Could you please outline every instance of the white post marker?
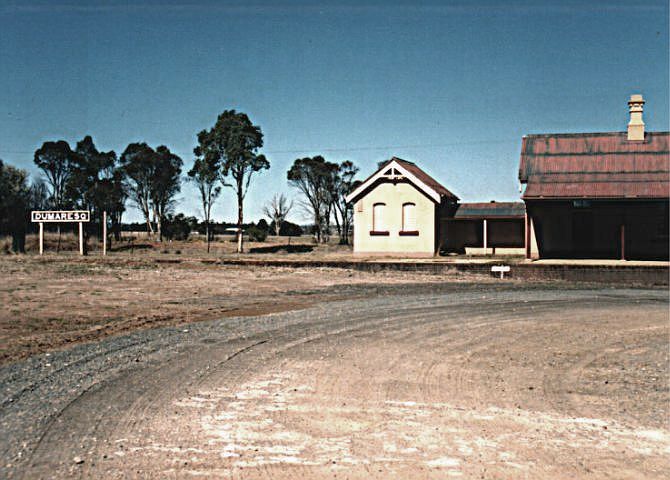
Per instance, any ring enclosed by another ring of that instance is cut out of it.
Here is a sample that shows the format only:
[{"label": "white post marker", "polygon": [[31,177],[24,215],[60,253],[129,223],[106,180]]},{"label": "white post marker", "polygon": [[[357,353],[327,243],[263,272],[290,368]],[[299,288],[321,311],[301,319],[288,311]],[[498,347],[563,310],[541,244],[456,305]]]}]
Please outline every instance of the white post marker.
[{"label": "white post marker", "polygon": [[43,222],[39,222],[39,254],[43,256],[43,250],[44,230],[44,224]]},{"label": "white post marker", "polygon": [[106,256],[107,244],[107,212],[103,210],[103,256]]},{"label": "white post marker", "polygon": [[500,273],[500,279],[504,279],[504,274],[508,272],[511,270],[510,266],[506,265],[497,265],[491,267],[491,271],[495,273]]},{"label": "white post marker", "polygon": [[488,242],[487,221],[485,218],[483,221],[483,237],[484,255],[488,255]]},{"label": "white post marker", "polygon": [[78,222],[79,224],[79,251],[80,255],[84,256],[84,247],[83,226],[83,222]]}]

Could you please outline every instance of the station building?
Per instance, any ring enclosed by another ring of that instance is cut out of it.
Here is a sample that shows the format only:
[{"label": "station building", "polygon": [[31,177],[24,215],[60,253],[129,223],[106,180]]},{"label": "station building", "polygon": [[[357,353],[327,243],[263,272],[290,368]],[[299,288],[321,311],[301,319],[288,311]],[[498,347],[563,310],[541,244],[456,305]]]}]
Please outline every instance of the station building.
[{"label": "station building", "polygon": [[523,203],[458,203],[459,198],[415,164],[394,156],[348,195],[347,201],[353,204],[354,218],[354,254],[406,256],[417,257],[448,253],[497,254],[513,253],[524,255],[524,221],[525,215]]},{"label": "station building", "polygon": [[627,132],[543,134],[523,136],[518,179],[523,187],[522,202],[459,203],[459,198],[414,163],[395,157],[386,162],[346,197],[354,209],[354,254],[406,256],[411,257],[451,253],[482,254],[520,254],[530,259],[547,258],[568,258],[669,260],[669,228],[670,174],[669,132],[646,132],[642,117],[644,101],[641,95],[632,95],[629,102],[630,117]]},{"label": "station building", "polygon": [[457,208],[458,197],[413,163],[394,157],[384,164],[347,196],[347,202],[353,203],[354,219],[353,224],[354,232],[353,241],[355,254],[374,254],[424,256],[433,256],[438,252],[442,238],[439,226],[442,220],[453,216]]},{"label": "station building", "polygon": [[629,102],[630,117],[627,132],[550,134],[523,136],[520,163],[519,180],[525,188],[521,197],[526,204],[525,247],[527,258],[573,258],[667,260],[669,248],[670,157],[668,132],[646,132],[642,116],[644,101],[641,95],[632,95]]}]

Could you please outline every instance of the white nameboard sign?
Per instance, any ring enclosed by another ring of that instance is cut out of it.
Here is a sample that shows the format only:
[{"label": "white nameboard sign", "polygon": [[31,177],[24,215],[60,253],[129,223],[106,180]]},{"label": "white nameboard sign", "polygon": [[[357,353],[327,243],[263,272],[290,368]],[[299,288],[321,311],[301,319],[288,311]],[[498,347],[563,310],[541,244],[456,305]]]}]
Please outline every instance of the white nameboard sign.
[{"label": "white nameboard sign", "polygon": [[500,278],[502,279],[504,278],[504,274],[510,272],[511,269],[510,266],[505,265],[502,265],[498,266],[493,266],[491,267],[491,271],[495,273],[500,273]]},{"label": "white nameboard sign", "polygon": [[74,210],[72,211],[31,211],[31,218],[32,222],[90,222],[90,211],[86,210]]},{"label": "white nameboard sign", "polygon": [[70,211],[31,211],[31,218],[32,222],[39,223],[39,252],[41,256],[43,254],[44,236],[44,223],[69,222],[75,222],[79,223],[79,251],[80,255],[84,254],[83,222],[90,222],[90,211],[86,210],[74,210]]}]

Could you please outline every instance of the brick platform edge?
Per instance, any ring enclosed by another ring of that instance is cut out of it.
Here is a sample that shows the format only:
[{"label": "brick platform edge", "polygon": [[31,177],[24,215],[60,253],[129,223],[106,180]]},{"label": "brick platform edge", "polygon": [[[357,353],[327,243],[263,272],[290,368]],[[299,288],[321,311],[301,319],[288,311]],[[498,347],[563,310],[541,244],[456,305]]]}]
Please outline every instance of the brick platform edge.
[{"label": "brick platform edge", "polygon": [[[670,270],[668,266],[580,265],[541,265],[530,263],[509,263],[511,271],[505,276],[509,278],[535,280],[561,280],[575,282],[603,283],[612,284],[668,286]],[[216,263],[232,265],[266,266],[304,268],[345,268],[371,272],[388,270],[405,271],[416,271],[439,274],[457,272],[491,275],[491,266],[499,263],[475,263],[413,262],[374,262],[301,260],[222,259]]]}]

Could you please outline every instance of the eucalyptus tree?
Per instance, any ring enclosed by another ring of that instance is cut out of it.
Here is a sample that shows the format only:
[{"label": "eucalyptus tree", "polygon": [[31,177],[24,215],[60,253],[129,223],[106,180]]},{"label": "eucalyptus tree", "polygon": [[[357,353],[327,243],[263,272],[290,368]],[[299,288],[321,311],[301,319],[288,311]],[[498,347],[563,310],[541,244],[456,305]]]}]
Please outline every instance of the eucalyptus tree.
[{"label": "eucalyptus tree", "polygon": [[339,238],[339,243],[346,245],[349,243],[349,231],[353,222],[353,211],[351,206],[346,202],[346,196],[356,187],[359,182],[354,179],[359,170],[351,161],[344,161],[339,166],[333,184],[333,190],[331,193],[331,197],[333,204],[333,211]]},{"label": "eucalyptus tree", "polygon": [[48,210],[49,206],[49,191],[45,182],[40,178],[33,178],[32,183],[31,181],[29,194],[30,196],[29,200],[30,208],[36,210]]},{"label": "eucalyptus tree", "polygon": [[187,174],[189,178],[197,187],[200,194],[206,232],[207,252],[210,251],[211,234],[210,230],[211,212],[213,204],[219,196],[221,192],[221,186],[218,185],[220,165],[218,159],[214,158],[196,158],[192,167]]},{"label": "eucalyptus tree", "polygon": [[31,195],[30,188],[28,184],[28,176],[27,171],[5,164],[0,159],[0,232],[10,234],[12,238],[12,250],[16,253],[21,253],[25,252],[25,241],[27,222],[27,209],[28,211]]},{"label": "eucalyptus tree", "polygon": [[154,172],[150,186],[150,195],[153,218],[156,225],[157,232],[160,242],[163,238],[162,231],[162,225],[168,213],[172,212],[176,195],[181,191],[181,174],[183,162],[181,158],[172,152],[166,146],[160,145],[156,150]]},{"label": "eucalyptus tree", "polygon": [[180,157],[173,153],[166,146],[159,146],[155,150],[145,143],[134,143],[127,146],[120,158],[120,163],[125,174],[127,194],[131,200],[143,214],[147,227],[148,233],[154,235],[154,224],[160,241],[162,238],[161,226],[166,216],[172,209],[176,195],[180,190],[180,176],[183,163]]},{"label": "eucalyptus tree", "polygon": [[56,209],[62,209],[65,205],[65,189],[72,171],[72,162],[75,154],[65,140],[44,142],[34,155],[34,163],[43,173],[51,190],[50,194],[52,206]]},{"label": "eucalyptus tree", "polygon": [[287,173],[287,178],[290,185],[298,189],[303,195],[302,205],[312,216],[314,223],[314,232],[317,242],[327,242],[330,228],[330,219],[333,203],[334,185],[338,170],[338,165],[327,161],[321,156],[296,159]]},{"label": "eucalyptus tree", "polygon": [[121,225],[123,213],[125,212],[128,195],[125,173],[121,167],[117,166],[114,170],[112,176],[106,184],[107,192],[107,209],[109,216],[109,220],[111,224],[111,231],[115,240],[120,242],[121,236]]},{"label": "eucalyptus tree", "polygon": [[66,185],[66,196],[71,204],[78,208],[91,211],[91,220],[85,230],[87,237],[95,231],[99,231],[102,223],[103,211],[109,211],[119,207],[112,202],[115,172],[117,168],[117,156],[114,151],[102,152],[97,149],[91,136],[87,136],[77,143],[74,153],[70,176]]},{"label": "eucalyptus tree", "polygon": [[[67,142],[63,140],[44,142],[42,146],[34,153],[34,163],[43,173],[51,190],[50,195],[50,203],[52,208],[59,210],[67,207],[66,203],[65,190],[71,174],[72,168],[72,164],[75,154]],[[57,224],[57,229],[58,234],[57,253],[60,249],[61,239],[61,225]]]},{"label": "eucalyptus tree", "polygon": [[120,158],[120,163],[126,178],[126,189],[130,200],[139,209],[143,216],[147,225],[147,231],[150,235],[154,233],[153,227],[151,223],[151,194],[152,178],[154,174],[155,156],[155,151],[145,143],[132,143],[127,146]]},{"label": "eucalyptus tree", "polygon": [[198,144],[195,150],[196,156],[201,157],[209,161],[219,161],[221,165],[221,180],[223,185],[231,188],[235,191],[237,202],[237,253],[243,252],[243,236],[242,229],[244,216],[243,205],[252,178],[255,173],[270,167],[269,161],[259,151],[263,145],[263,135],[259,126],[253,124],[245,113],[227,110],[219,115],[215,124],[211,129],[199,132],[197,136]]}]

